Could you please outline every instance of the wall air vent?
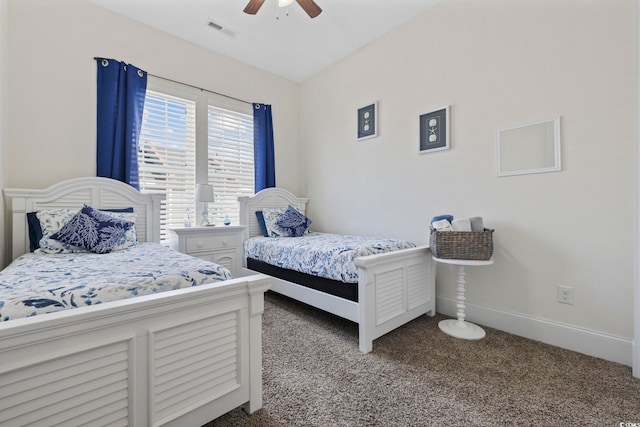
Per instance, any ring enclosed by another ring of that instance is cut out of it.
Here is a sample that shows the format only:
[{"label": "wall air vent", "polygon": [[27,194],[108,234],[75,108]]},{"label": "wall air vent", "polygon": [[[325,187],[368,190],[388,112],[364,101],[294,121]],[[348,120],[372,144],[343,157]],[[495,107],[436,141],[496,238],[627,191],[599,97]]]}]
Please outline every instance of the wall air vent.
[{"label": "wall air vent", "polygon": [[230,37],[232,37],[236,34],[234,32],[213,21],[214,20],[208,20],[207,25],[210,28],[217,31],[222,33]]}]

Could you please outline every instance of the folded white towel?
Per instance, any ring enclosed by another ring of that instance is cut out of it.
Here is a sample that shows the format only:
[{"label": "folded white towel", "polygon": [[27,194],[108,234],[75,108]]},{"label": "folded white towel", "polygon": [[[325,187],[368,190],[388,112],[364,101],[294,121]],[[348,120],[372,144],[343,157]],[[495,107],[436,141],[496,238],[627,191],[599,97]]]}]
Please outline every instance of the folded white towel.
[{"label": "folded white towel", "polygon": [[471,232],[471,223],[469,218],[463,218],[459,219],[454,219],[451,224],[454,231],[465,231]]},{"label": "folded white towel", "polygon": [[471,227],[471,231],[476,232],[483,232],[484,230],[483,220],[482,217],[472,217],[471,219],[470,217]]},{"label": "folded white towel", "polygon": [[436,221],[431,224],[434,229],[438,231],[451,231],[453,230],[451,224],[448,220],[444,219],[442,220]]}]

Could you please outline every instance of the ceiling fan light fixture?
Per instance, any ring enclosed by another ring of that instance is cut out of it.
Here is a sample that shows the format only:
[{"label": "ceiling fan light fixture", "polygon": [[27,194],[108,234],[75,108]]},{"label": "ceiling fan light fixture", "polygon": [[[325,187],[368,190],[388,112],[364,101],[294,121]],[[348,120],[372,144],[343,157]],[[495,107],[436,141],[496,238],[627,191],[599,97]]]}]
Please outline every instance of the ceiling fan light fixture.
[{"label": "ceiling fan light fixture", "polygon": [[[314,0],[295,0],[300,6],[309,16],[310,18],[314,18],[318,16],[323,10],[316,4]],[[244,12],[251,15],[255,15],[261,7],[266,0],[249,0],[248,4],[244,7]],[[285,7],[293,3],[293,0],[278,0],[277,7]]]}]

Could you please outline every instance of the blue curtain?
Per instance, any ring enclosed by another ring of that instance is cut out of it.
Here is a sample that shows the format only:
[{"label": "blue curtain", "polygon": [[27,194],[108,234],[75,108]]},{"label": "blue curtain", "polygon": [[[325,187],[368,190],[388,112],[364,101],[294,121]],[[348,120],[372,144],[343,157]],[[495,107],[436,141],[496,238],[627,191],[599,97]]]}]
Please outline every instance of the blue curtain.
[{"label": "blue curtain", "polygon": [[275,178],[274,141],[271,105],[254,103],[254,145],[255,191],[256,193],[262,189],[276,186]]},{"label": "blue curtain", "polygon": [[138,140],[142,122],[143,111],[147,82],[147,73],[131,65],[111,59],[96,58],[97,62],[97,176],[117,179],[139,189],[139,180],[137,154]]}]

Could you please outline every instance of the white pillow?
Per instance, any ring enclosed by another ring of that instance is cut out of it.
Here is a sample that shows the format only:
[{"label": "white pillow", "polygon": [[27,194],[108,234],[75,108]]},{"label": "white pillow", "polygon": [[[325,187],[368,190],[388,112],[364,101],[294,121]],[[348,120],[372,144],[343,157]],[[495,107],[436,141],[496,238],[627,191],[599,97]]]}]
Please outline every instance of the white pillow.
[{"label": "white pillow", "polygon": [[285,212],[286,208],[264,208],[262,210],[266,228],[268,233],[269,237],[275,237],[286,236],[286,230],[283,229],[276,224],[281,215]]},{"label": "white pillow", "polygon": [[88,252],[86,249],[60,242],[49,237],[58,232],[63,226],[73,218],[79,209],[48,209],[37,211],[36,215],[40,223],[42,231],[42,237],[39,243],[40,251],[47,253],[75,253]]}]

